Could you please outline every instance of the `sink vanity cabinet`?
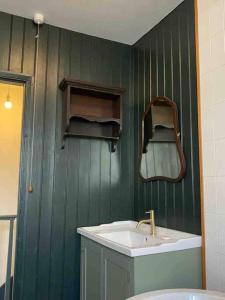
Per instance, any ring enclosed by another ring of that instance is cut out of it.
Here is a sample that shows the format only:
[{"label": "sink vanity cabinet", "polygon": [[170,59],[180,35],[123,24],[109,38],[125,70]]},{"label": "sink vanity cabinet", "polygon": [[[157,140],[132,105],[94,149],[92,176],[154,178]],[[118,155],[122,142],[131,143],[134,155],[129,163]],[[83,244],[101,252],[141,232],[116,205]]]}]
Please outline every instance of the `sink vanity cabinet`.
[{"label": "sink vanity cabinet", "polygon": [[[127,298],[140,293],[162,289],[179,288],[194,288],[198,289],[202,287],[201,274],[201,247],[198,242],[195,247],[184,249],[176,248],[180,250],[172,251],[170,247],[167,252],[167,245],[149,247],[151,253],[142,255],[140,251],[130,245],[131,252],[126,254],[126,248],[123,244],[122,247],[117,249],[118,244],[111,247],[106,238],[102,237],[105,234],[102,234],[98,243],[98,236],[96,240],[93,232],[85,234],[85,228],[82,235],[82,229],[77,232],[81,233],[81,300],[123,300]],[[164,247],[164,250],[155,251],[161,247]]]}]

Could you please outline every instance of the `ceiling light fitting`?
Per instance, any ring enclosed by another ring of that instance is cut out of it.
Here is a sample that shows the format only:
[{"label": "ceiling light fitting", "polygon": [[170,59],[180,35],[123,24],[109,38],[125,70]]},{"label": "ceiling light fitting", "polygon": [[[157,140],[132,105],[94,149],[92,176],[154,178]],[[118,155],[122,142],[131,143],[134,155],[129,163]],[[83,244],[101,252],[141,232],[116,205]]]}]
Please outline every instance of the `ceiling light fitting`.
[{"label": "ceiling light fitting", "polygon": [[37,40],[39,37],[39,33],[40,25],[44,24],[44,15],[40,14],[41,13],[36,13],[33,18],[34,23],[37,25],[37,33],[35,37]]},{"label": "ceiling light fitting", "polygon": [[36,13],[33,18],[33,20],[35,24],[40,25],[44,24],[45,19],[43,14],[37,13]]}]

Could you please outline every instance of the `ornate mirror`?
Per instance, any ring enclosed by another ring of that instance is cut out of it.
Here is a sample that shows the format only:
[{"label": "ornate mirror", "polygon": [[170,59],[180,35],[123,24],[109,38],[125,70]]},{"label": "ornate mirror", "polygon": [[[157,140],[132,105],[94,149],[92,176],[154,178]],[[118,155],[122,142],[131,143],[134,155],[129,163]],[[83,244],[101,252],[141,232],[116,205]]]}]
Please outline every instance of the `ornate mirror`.
[{"label": "ornate mirror", "polygon": [[180,141],[180,134],[178,126],[178,111],[175,102],[165,97],[158,97],[151,101],[143,115],[142,124],[142,140],[141,149],[140,170],[140,174],[143,179],[147,181],[156,180],[166,180],[174,182],[181,180],[184,176],[186,167],[185,159]]}]

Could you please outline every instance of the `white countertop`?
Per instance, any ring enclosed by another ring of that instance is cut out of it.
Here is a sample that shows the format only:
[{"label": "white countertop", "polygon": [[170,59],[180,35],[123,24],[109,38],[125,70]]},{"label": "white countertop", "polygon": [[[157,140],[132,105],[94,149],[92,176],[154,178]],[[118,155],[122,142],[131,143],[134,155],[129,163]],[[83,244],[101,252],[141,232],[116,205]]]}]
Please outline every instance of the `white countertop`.
[{"label": "white countertop", "polygon": [[102,245],[128,256],[133,257],[153,254],[169,252],[201,247],[202,240],[200,236],[183,232],[160,227],[156,227],[157,234],[154,238],[150,234],[150,229],[149,225],[143,224],[137,229],[136,226],[138,222],[130,221],[122,221],[120,222],[114,222],[110,224],[104,224],[97,226],[77,228],[77,232],[82,235]]}]

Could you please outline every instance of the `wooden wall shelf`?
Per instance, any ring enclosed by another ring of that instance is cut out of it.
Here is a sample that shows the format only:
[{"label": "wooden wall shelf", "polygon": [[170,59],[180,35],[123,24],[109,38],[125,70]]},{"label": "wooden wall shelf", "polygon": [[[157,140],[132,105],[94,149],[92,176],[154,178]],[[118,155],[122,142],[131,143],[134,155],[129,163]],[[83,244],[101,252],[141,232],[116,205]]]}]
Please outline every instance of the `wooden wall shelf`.
[{"label": "wooden wall shelf", "polygon": [[82,81],[65,78],[62,81],[59,86],[63,93],[63,108],[62,112],[63,134],[63,142],[65,137],[85,137],[103,139],[108,140],[112,142],[112,150],[114,152],[122,130],[122,96],[125,91],[123,88],[117,88],[104,86]]}]

